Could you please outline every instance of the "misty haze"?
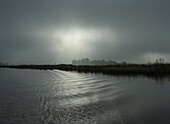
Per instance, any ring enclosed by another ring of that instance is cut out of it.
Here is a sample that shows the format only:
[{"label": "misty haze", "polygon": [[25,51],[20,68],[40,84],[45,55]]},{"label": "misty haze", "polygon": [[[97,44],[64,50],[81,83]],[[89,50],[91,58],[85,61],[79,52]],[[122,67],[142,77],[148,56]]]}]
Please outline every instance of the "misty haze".
[{"label": "misty haze", "polygon": [[0,124],[64,124],[87,124],[108,124],[112,123],[117,124],[170,124],[170,98],[170,34],[170,0],[1,0],[0,3]]}]

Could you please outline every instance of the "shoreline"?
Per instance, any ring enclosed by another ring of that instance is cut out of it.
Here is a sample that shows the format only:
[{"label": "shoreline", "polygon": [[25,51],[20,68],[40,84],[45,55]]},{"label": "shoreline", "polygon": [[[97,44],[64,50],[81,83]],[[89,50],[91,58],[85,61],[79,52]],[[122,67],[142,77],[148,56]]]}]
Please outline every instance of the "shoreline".
[{"label": "shoreline", "polygon": [[0,66],[0,68],[7,68],[24,69],[28,69],[45,70],[55,70],[55,69],[67,71],[74,71],[88,73],[97,73],[117,75],[144,75],[159,76],[170,75],[170,64],[154,64],[150,65],[140,64],[122,65],[104,65],[100,66],[88,65],[71,65],[61,64],[59,65],[16,65]]}]

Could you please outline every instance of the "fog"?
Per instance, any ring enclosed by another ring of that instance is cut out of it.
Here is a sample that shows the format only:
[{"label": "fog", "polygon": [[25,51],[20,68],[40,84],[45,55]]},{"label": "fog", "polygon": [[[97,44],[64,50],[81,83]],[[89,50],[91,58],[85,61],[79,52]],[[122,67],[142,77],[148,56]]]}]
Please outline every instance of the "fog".
[{"label": "fog", "polygon": [[170,7],[169,9],[170,2],[166,0],[110,0],[46,0],[1,0],[0,3],[0,58],[0,62],[7,62],[11,64],[33,64],[70,63],[74,59],[90,58],[91,59],[102,59],[118,61],[124,61],[144,63],[153,62],[159,58],[164,58],[166,62],[170,61],[169,54],[170,56],[170,48],[169,50],[170,42]]}]

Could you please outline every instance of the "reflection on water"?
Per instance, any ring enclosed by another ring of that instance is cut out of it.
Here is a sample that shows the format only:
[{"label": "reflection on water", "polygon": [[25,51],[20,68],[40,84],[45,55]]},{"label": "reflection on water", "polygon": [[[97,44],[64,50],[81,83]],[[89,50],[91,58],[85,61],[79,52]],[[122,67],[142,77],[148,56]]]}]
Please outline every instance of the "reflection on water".
[{"label": "reflection on water", "polygon": [[18,70],[12,69],[0,69],[0,123],[8,124],[9,123],[26,123],[30,124],[39,123],[87,123],[118,123],[122,124],[127,123],[131,124],[132,123],[169,123],[170,109],[170,79],[162,77],[146,77],[140,76],[136,77],[130,76],[111,76],[99,74],[82,73],[61,71],[57,70],[53,71]]}]

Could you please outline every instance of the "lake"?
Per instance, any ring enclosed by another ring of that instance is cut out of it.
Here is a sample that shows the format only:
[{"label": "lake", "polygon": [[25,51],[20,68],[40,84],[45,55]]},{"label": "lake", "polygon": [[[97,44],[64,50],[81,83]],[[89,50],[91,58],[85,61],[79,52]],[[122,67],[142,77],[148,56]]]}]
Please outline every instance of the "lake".
[{"label": "lake", "polygon": [[67,123],[71,124],[80,123],[106,124],[110,124],[114,123],[119,124],[166,124],[170,124],[170,78],[158,78],[138,76],[139,77],[121,76],[115,76],[98,74],[86,73],[69,72],[57,70],[34,70],[0,69],[0,124],[39,124],[43,123],[46,124],[63,124]]}]

